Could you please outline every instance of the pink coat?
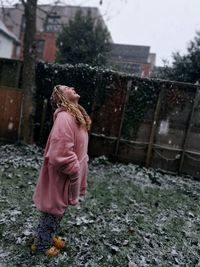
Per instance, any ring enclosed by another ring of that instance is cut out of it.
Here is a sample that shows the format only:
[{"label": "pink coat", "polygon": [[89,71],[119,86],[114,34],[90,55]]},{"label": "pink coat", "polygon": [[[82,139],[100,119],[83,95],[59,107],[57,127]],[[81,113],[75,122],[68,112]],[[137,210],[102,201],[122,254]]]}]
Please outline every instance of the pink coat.
[{"label": "pink coat", "polygon": [[54,123],[47,142],[44,155],[44,160],[37,183],[33,198],[33,200],[37,208],[41,211],[57,215],[62,215],[68,205],[76,205],[80,196],[86,194],[87,182],[88,158],[87,154],[88,138],[88,134],[85,129],[78,127],[73,116],[67,112],[60,108],[58,108],[54,114]]}]

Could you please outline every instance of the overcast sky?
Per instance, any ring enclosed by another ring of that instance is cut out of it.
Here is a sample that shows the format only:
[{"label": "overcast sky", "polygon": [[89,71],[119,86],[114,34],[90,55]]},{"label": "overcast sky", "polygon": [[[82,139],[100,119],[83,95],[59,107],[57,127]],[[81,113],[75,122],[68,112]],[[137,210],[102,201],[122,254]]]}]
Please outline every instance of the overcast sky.
[{"label": "overcast sky", "polygon": [[[162,65],[162,59],[168,59],[171,63],[171,54],[175,51],[180,51],[181,53],[185,53],[189,41],[194,38],[196,31],[200,30],[200,0],[103,0],[103,4],[99,5],[100,0],[67,0],[64,2],[71,4],[80,4],[88,6],[97,6],[103,15],[109,30],[115,43],[138,45],[146,45],[151,47],[151,52],[155,52],[157,55],[156,65]],[[40,0],[41,4],[46,0]]]}]

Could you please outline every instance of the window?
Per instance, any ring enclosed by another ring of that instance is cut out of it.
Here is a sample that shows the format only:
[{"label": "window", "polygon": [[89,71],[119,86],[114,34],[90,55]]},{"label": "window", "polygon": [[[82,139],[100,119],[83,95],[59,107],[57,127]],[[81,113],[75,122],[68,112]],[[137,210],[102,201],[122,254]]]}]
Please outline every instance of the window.
[{"label": "window", "polygon": [[36,58],[39,59],[43,59],[44,44],[44,40],[36,40]]},{"label": "window", "polygon": [[45,26],[45,30],[48,32],[58,32],[60,30],[61,26],[60,16],[49,15],[51,16],[47,16],[46,24]]}]

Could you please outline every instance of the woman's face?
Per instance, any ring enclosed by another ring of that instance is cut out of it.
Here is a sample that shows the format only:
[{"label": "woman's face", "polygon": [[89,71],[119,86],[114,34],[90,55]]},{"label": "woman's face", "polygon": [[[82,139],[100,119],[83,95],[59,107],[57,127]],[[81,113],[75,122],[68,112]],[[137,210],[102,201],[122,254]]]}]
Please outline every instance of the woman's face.
[{"label": "woman's face", "polygon": [[77,94],[74,88],[75,87],[70,87],[63,85],[62,84],[59,88],[63,93],[66,98],[70,101],[76,103],[77,103],[80,97],[81,96]]}]

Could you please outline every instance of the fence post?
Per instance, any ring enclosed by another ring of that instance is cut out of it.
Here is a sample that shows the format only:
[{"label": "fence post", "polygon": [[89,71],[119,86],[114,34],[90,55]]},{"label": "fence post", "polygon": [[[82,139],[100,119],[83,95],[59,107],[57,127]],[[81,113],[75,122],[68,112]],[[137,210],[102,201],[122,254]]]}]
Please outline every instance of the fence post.
[{"label": "fence post", "polygon": [[191,129],[193,120],[194,111],[197,105],[199,100],[200,92],[199,88],[197,86],[194,98],[194,100],[191,111],[190,116],[188,122],[188,127],[187,127],[183,143],[182,155],[181,156],[179,167],[179,173],[181,173],[183,165],[185,154],[185,152],[187,144]]},{"label": "fence post", "polygon": [[42,143],[43,130],[44,128],[46,113],[47,107],[47,103],[48,103],[47,99],[44,99],[43,103],[42,112],[41,122],[40,127],[39,142]]},{"label": "fence post", "polygon": [[150,162],[152,157],[152,148],[155,134],[157,123],[157,122],[161,107],[161,103],[164,95],[165,89],[164,91],[165,87],[164,89],[163,85],[160,91],[156,107],[154,114],[154,116],[151,130],[149,142],[148,147],[146,161],[145,166],[148,167],[149,167]]},{"label": "fence post", "polygon": [[123,108],[121,117],[120,126],[117,139],[116,144],[114,155],[115,156],[117,156],[118,152],[119,144],[121,138],[122,128],[124,120],[125,113],[127,101],[128,101],[130,91],[132,84],[132,80],[128,80],[127,84],[127,88],[125,98],[123,105]]}]

